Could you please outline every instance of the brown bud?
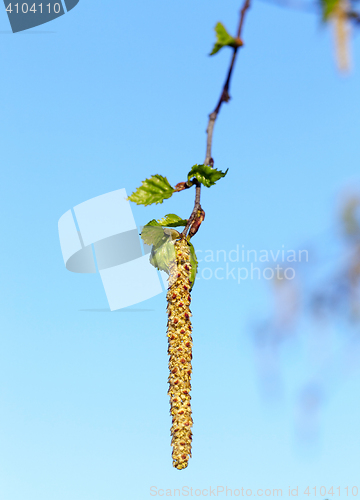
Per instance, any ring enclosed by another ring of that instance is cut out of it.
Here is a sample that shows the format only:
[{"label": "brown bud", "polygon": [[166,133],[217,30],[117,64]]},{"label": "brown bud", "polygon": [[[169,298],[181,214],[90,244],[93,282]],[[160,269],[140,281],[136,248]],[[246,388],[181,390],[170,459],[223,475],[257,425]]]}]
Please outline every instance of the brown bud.
[{"label": "brown bud", "polygon": [[189,187],[186,184],[186,182],[178,182],[180,183],[176,184],[175,188],[175,192],[178,192],[186,189]]},{"label": "brown bud", "polygon": [[189,236],[192,237],[196,234],[201,224],[205,218],[205,212],[200,206],[199,210],[198,210],[194,220],[191,225],[189,232]]}]

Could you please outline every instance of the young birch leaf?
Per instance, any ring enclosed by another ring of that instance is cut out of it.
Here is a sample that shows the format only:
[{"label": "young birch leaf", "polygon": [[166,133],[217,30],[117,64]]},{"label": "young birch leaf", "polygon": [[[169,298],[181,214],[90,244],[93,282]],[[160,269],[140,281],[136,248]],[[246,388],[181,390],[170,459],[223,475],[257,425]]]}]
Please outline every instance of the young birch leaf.
[{"label": "young birch leaf", "polygon": [[207,165],[194,165],[191,170],[188,174],[188,179],[195,178],[206,187],[209,187],[215,184],[217,180],[218,180],[226,175],[228,171],[228,169],[224,172],[211,167]]},{"label": "young birch leaf", "polygon": [[176,256],[175,255],[175,250],[174,243],[175,241],[168,238],[166,242],[158,246],[153,246],[150,256],[150,263],[156,268],[161,271],[164,271],[169,274],[169,268],[171,261],[175,260]]},{"label": "young birch leaf", "polygon": [[150,257],[150,263],[156,268],[161,271],[166,271],[169,275],[169,268],[171,261],[175,259],[175,255],[174,242],[180,237],[180,233],[172,227],[182,226],[186,226],[187,221],[174,214],[167,214],[164,218],[157,220],[154,219],[144,226],[141,233],[141,237],[145,244],[152,246]]},{"label": "young birch leaf", "polygon": [[179,232],[173,229],[169,228],[165,228],[161,225],[154,219],[142,228],[141,237],[145,244],[150,245],[158,246],[166,242],[168,238],[175,239],[179,236]]},{"label": "young birch leaf", "polygon": [[154,219],[142,228],[141,237],[146,245],[152,246],[150,257],[150,263],[155,267],[168,273],[171,260],[175,259],[174,246],[174,241],[180,236],[179,232],[172,228],[163,227]]},{"label": "young birch leaf", "polygon": [[339,0],[321,0],[322,9],[323,13],[323,21],[327,21],[329,18],[334,12],[336,8],[339,3]]},{"label": "young birch leaf", "polygon": [[190,256],[191,272],[190,277],[191,285],[191,289],[192,289],[194,285],[197,272],[198,263],[194,247],[191,242],[190,244],[189,242],[190,248]]},{"label": "young birch leaf", "polygon": [[144,180],[139,188],[137,188],[135,192],[130,195],[128,199],[134,202],[139,205],[143,204],[146,206],[155,203],[162,203],[164,199],[170,198],[174,192],[174,188],[170,185],[166,177],[157,174],[152,176],[148,179]]},{"label": "young birch leaf", "polygon": [[160,226],[160,225],[156,219],[154,219],[150,221],[143,227],[150,226]]},{"label": "young birch leaf", "polygon": [[214,46],[210,55],[216,54],[219,50],[225,46],[237,47],[242,45],[242,42],[238,39],[233,38],[227,31],[222,23],[218,22],[215,27],[216,36],[217,40]]},{"label": "young birch leaf", "polygon": [[169,227],[187,226],[186,225],[188,220],[182,219],[178,216],[174,214],[168,214],[163,218],[158,220],[159,225]]},{"label": "young birch leaf", "polygon": [[162,244],[161,243],[166,241],[168,239],[167,238],[162,227],[161,226],[151,225],[150,223],[143,227],[141,234],[141,237],[145,244],[149,245],[149,246],[153,245],[157,246]]},{"label": "young birch leaf", "polygon": [[165,226],[164,231],[165,235],[166,235],[172,240],[178,239],[180,235],[180,234],[177,230],[170,228],[172,227],[166,228]]}]

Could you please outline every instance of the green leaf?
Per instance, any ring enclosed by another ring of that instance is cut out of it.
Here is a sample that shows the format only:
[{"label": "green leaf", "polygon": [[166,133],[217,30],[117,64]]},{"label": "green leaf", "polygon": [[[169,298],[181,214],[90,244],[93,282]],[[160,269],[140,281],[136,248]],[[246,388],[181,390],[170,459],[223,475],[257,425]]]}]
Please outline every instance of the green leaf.
[{"label": "green leaf", "polygon": [[[144,226],[140,236],[146,244],[152,246],[150,257],[150,263],[156,268],[169,274],[169,266],[171,261],[175,259],[175,253],[174,242],[180,237],[180,233],[176,230],[172,229],[171,225],[186,225],[187,221],[174,214],[168,214],[162,219],[156,220],[154,219]],[[193,245],[188,241],[190,248],[190,257],[191,269],[190,280],[192,284],[191,289],[194,285],[198,263]],[[169,227],[164,227],[166,223]]]},{"label": "green leaf", "polygon": [[154,218],[144,227],[141,233],[141,237],[145,244],[152,246],[150,257],[150,263],[158,269],[169,273],[169,264],[175,257],[174,241],[180,236],[179,232],[169,227],[164,227],[157,222]]},{"label": "green leaf", "polygon": [[228,33],[226,29],[222,23],[218,22],[215,27],[216,36],[216,40],[217,40],[214,46],[210,55],[213,55],[217,53],[222,47],[227,46],[236,47],[238,44],[236,40]]},{"label": "green leaf", "polygon": [[154,175],[142,182],[142,185],[133,193],[128,197],[128,200],[132,201],[139,205],[144,205],[146,206],[155,203],[162,203],[164,199],[170,198],[174,192],[174,188],[170,185],[166,177],[159,175]]},{"label": "green leaf", "polygon": [[169,237],[168,240],[162,244],[158,246],[153,246],[150,256],[150,263],[156,268],[161,271],[164,271],[169,274],[169,266],[171,261],[175,260],[175,253],[174,240],[172,240]]},{"label": "green leaf", "polygon": [[141,234],[141,238],[142,238],[145,244],[150,245],[158,246],[166,242],[170,238],[171,240],[175,239],[179,237],[179,232],[173,229],[169,228],[164,228],[155,220],[150,221],[147,225],[143,227]]},{"label": "green leaf", "polygon": [[187,222],[187,220],[186,219],[182,219],[178,216],[174,214],[168,214],[163,218],[158,220],[159,225],[167,227],[171,227],[186,226]]},{"label": "green leaf", "polygon": [[228,171],[228,169],[224,172],[211,167],[207,165],[194,165],[191,170],[188,174],[188,178],[189,180],[194,177],[201,183],[205,186],[209,187],[215,184],[217,180],[218,180],[226,175]]},{"label": "green leaf", "polygon": [[197,272],[198,263],[194,247],[191,242],[190,244],[189,242],[190,250],[190,256],[191,272],[190,277],[191,285],[191,289],[192,289],[194,285]]},{"label": "green leaf", "polygon": [[153,219],[147,223],[146,226],[160,226],[160,225],[156,219]]},{"label": "green leaf", "polygon": [[331,15],[339,2],[339,0],[321,0],[322,9],[323,13],[323,19],[324,21],[328,20]]},{"label": "green leaf", "polygon": [[153,245],[158,246],[166,241],[169,236],[173,239],[178,238],[179,232],[175,230],[169,229],[165,229],[168,228],[182,226],[186,226],[187,220],[182,219],[178,216],[174,214],[167,214],[164,218],[157,220],[154,219],[148,222],[143,228],[141,233],[141,237],[146,245]]},{"label": "green leaf", "polygon": [[[176,257],[174,244],[176,239],[178,239],[180,235],[176,230],[164,228],[157,226],[152,226],[146,225],[143,230],[147,227],[147,231],[155,230],[156,238],[160,236],[159,230],[162,231],[163,238],[157,240],[158,244],[153,244],[150,256],[150,263],[156,268],[161,271],[165,271],[169,275],[169,268],[171,261],[175,260]],[[191,289],[193,288],[197,272],[198,262],[193,244],[188,241],[190,249],[190,254],[191,274],[190,272]],[[145,238],[151,245],[150,241],[155,241],[151,240],[150,232],[143,238],[143,233],[141,235],[145,242]]]},{"label": "green leaf", "polygon": [[161,226],[155,226],[151,224],[152,220],[150,223],[145,226],[143,228],[141,233],[141,237],[145,244],[149,245],[153,245],[157,246],[160,245],[167,240],[167,236],[165,235],[164,230]]}]

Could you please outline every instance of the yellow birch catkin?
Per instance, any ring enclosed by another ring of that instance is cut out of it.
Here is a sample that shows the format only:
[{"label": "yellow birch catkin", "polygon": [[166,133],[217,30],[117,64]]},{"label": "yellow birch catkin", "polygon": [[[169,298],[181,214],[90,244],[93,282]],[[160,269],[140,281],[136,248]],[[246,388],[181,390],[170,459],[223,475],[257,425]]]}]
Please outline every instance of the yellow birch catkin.
[{"label": "yellow birch catkin", "polygon": [[180,470],[188,467],[188,461],[191,456],[192,428],[193,423],[190,399],[192,364],[191,366],[192,354],[191,317],[190,304],[191,300],[190,293],[191,284],[190,277],[191,268],[190,259],[190,250],[187,240],[183,237],[174,244],[176,258],[169,265],[169,285],[167,295],[167,305],[168,321],[167,326],[169,365],[170,374],[169,379],[170,413],[172,417],[172,424],[171,431],[172,439],[171,443],[173,450],[172,455],[174,467]]}]

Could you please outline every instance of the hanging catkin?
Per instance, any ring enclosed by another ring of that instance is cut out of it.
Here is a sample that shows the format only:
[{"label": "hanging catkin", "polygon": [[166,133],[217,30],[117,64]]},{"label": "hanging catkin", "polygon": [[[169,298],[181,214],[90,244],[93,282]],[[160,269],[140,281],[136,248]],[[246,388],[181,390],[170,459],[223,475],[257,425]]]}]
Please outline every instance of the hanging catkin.
[{"label": "hanging catkin", "polygon": [[192,426],[193,425],[190,399],[192,365],[191,367],[192,353],[191,318],[190,304],[191,300],[190,293],[191,283],[189,278],[191,270],[190,257],[190,248],[184,237],[174,243],[176,259],[172,261],[169,267],[169,286],[167,294],[167,306],[168,320],[167,327],[169,363],[170,374],[169,379],[170,413],[172,417],[172,424],[171,431],[172,439],[171,444],[173,448],[172,456],[173,460],[173,466],[178,469],[183,469],[187,467],[188,461],[191,456]]}]

